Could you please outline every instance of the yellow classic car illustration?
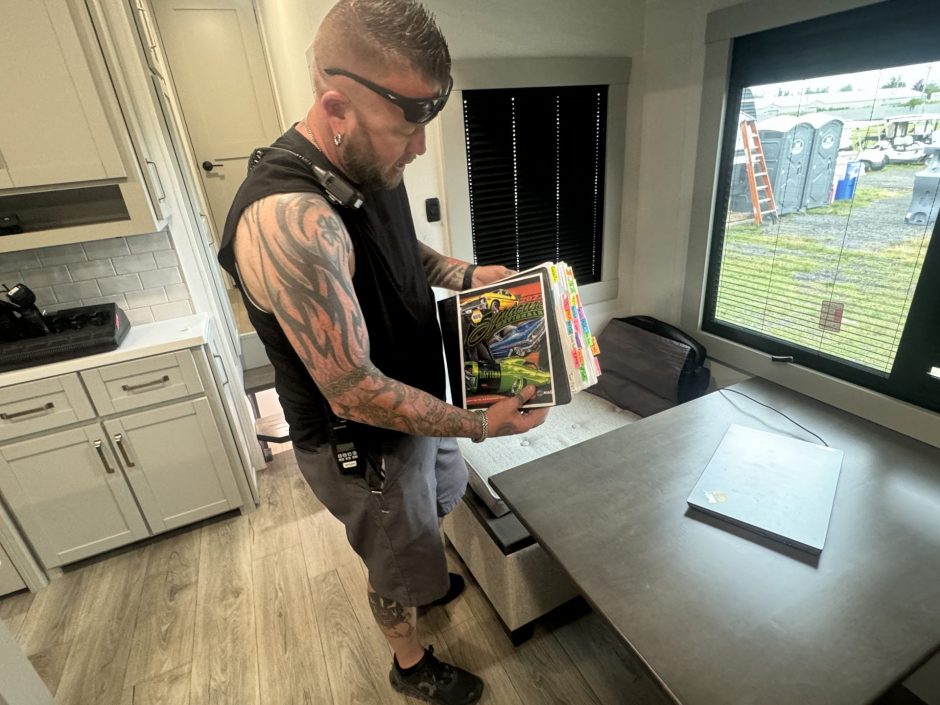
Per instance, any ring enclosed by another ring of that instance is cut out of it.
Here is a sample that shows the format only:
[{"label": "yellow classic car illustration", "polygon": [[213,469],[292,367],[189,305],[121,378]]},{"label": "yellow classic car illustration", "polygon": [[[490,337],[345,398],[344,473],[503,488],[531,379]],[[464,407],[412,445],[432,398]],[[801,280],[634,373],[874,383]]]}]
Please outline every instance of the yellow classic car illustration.
[{"label": "yellow classic car illustration", "polygon": [[466,299],[462,302],[463,307],[467,310],[475,308],[483,309],[487,309],[494,312],[514,305],[518,302],[519,298],[505,289],[497,289],[480,294],[478,297]]}]

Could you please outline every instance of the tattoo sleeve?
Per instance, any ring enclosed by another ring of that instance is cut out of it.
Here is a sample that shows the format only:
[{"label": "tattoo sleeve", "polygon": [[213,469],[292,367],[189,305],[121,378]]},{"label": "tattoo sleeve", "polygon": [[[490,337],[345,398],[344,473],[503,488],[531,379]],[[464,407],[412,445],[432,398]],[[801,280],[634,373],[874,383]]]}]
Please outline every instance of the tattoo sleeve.
[{"label": "tattoo sleeve", "polygon": [[419,244],[423,265],[429,281],[432,286],[445,288],[457,291],[462,290],[463,276],[470,263],[444,256],[423,243]]},{"label": "tattoo sleeve", "polygon": [[379,371],[370,361],[370,344],[364,319],[353,287],[350,265],[354,247],[344,226],[323,198],[314,194],[283,194],[268,197],[252,204],[243,214],[242,226],[256,231],[252,234],[260,244],[261,269],[273,312],[313,379],[338,415],[351,420],[417,435],[478,437],[483,429],[478,415],[446,403],[429,394],[388,377]]}]

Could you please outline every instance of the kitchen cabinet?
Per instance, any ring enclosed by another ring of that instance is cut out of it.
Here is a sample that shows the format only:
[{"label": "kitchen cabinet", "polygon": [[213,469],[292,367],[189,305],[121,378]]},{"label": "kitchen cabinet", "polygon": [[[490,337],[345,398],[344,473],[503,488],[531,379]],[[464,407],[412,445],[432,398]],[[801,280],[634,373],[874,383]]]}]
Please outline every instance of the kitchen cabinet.
[{"label": "kitchen cabinet", "polygon": [[0,546],[0,596],[24,589],[27,586],[4,550]]},{"label": "kitchen cabinet", "polygon": [[66,0],[0,0],[4,20],[0,27],[0,89],[4,98],[4,118],[0,125],[0,147],[11,187],[28,187],[126,177],[126,172]]},{"label": "kitchen cabinet", "polygon": [[151,73],[165,81],[169,74],[166,68],[166,63],[157,39],[157,29],[153,20],[149,7],[144,0],[130,0],[135,23],[139,30],[147,66]]},{"label": "kitchen cabinet", "polygon": [[116,448],[123,470],[150,528],[154,533],[173,529],[231,509],[241,504],[225,453],[222,440],[214,421],[208,401],[203,398],[115,418],[104,422],[110,440]]},{"label": "kitchen cabinet", "polygon": [[77,375],[59,375],[0,389],[0,442],[94,418],[95,412]]},{"label": "kitchen cabinet", "polygon": [[69,563],[147,537],[148,532],[101,425],[94,423],[0,447],[0,491],[44,566],[49,568]]},{"label": "kitchen cabinet", "polygon": [[5,225],[19,228],[0,239],[0,253],[86,240],[155,232],[167,225],[163,209],[166,198],[156,164],[132,141],[127,121],[131,116],[122,108],[117,89],[121,84],[110,72],[85,2],[77,0],[0,0],[3,21],[0,26],[0,89],[4,102],[4,116],[0,124],[0,213]]},{"label": "kitchen cabinet", "polygon": [[[218,392],[207,348],[211,336],[204,334],[198,345],[167,350],[162,346],[140,344],[137,350],[124,351],[119,361],[107,364],[118,351],[32,369],[65,372],[37,380],[21,381],[29,370],[0,374],[0,498],[42,566],[48,570],[243,506],[253,499]],[[132,327],[127,340],[136,335],[146,340],[147,329],[180,327],[178,322]],[[195,316],[191,325],[209,329],[205,316]]]}]

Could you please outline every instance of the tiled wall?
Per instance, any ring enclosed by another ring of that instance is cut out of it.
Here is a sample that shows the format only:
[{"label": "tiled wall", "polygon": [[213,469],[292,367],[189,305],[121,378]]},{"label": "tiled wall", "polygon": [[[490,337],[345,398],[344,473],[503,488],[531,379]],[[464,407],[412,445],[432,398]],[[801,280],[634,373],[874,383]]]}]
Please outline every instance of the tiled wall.
[{"label": "tiled wall", "polygon": [[132,325],[183,316],[193,313],[189,292],[183,280],[177,255],[167,232],[155,233],[0,254],[0,283],[10,287],[21,282],[35,292],[39,309],[51,310],[105,302],[115,302],[125,311]]}]

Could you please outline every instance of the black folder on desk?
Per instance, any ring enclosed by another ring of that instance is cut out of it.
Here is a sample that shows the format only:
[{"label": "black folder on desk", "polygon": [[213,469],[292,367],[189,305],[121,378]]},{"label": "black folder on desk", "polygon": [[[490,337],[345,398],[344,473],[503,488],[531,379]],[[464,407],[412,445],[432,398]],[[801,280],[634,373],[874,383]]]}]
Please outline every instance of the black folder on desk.
[{"label": "black folder on desk", "polygon": [[826,538],[843,457],[842,451],[780,435],[734,424],[727,431],[688,499],[688,504],[694,508],[815,554],[822,552]]}]

